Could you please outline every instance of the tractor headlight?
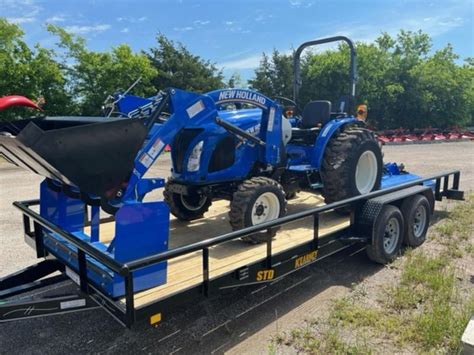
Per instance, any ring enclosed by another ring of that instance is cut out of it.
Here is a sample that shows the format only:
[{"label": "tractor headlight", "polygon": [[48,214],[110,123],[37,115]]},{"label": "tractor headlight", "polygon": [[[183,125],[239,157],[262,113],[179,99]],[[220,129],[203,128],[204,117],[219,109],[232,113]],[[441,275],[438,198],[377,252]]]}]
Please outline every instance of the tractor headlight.
[{"label": "tractor headlight", "polygon": [[189,156],[187,164],[187,171],[190,172],[195,172],[199,170],[200,166],[200,159],[202,152],[203,145],[204,141],[199,141],[193,148],[190,155]]}]

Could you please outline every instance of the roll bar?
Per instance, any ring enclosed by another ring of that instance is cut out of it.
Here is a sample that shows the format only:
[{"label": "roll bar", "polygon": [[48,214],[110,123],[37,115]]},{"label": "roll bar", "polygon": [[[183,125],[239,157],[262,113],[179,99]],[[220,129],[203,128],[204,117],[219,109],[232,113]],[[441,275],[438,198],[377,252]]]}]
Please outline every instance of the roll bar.
[{"label": "roll bar", "polygon": [[353,104],[355,97],[355,90],[357,78],[356,59],[356,50],[353,42],[348,38],[344,36],[335,36],[333,37],[324,38],[306,42],[300,45],[295,52],[294,56],[293,65],[294,72],[293,91],[294,101],[298,102],[299,91],[302,83],[301,78],[300,64],[301,54],[303,50],[309,47],[328,43],[342,41],[346,42],[349,46],[350,50],[350,71],[349,73],[351,85],[350,100]]}]

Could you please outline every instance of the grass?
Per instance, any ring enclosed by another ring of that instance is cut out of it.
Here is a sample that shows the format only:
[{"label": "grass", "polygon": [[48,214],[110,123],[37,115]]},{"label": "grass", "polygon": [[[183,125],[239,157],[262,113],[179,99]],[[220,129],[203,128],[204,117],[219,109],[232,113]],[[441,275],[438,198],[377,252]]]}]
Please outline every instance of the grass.
[{"label": "grass", "polygon": [[392,351],[403,352],[434,353],[459,353],[461,344],[460,338],[470,317],[474,312],[474,292],[470,286],[465,287],[456,267],[456,260],[474,255],[474,248],[472,239],[474,222],[474,194],[470,194],[466,202],[457,204],[449,213],[448,218],[442,221],[433,229],[436,235],[435,242],[442,247],[429,252],[421,249],[406,251],[405,256],[398,265],[400,272],[398,279],[394,279],[385,289],[376,291],[379,295],[373,300],[362,285],[362,293],[356,286],[349,296],[335,300],[327,318],[308,323],[303,327],[297,328],[286,334],[281,334],[273,340],[273,353],[277,353],[278,346],[289,346],[301,352],[319,354],[364,354],[385,352],[388,343]]},{"label": "grass", "polygon": [[372,354],[373,352],[371,348],[364,342],[349,343],[343,340],[342,335],[335,329],[331,329],[323,332],[316,337],[311,328],[307,325],[306,327],[293,329],[288,335],[279,335],[270,343],[269,350],[269,354],[278,354],[278,346],[282,345],[291,346],[299,352],[314,354],[349,354],[353,355]]},{"label": "grass", "polygon": [[407,255],[407,260],[404,266],[400,281],[398,285],[390,289],[388,303],[394,310],[411,309],[416,308],[420,303],[441,298],[449,298],[452,292],[454,285],[454,273],[451,267],[448,267],[449,263],[448,258],[443,256],[437,257],[430,257],[423,253],[415,253],[413,252]]},{"label": "grass", "polygon": [[[472,239],[474,224],[474,193],[471,193],[468,197],[466,202],[458,205],[450,212],[449,217],[435,228],[437,235],[437,239],[442,245],[446,247],[446,251],[447,255],[455,258],[459,258],[463,257],[465,252],[469,255],[473,255],[474,247]],[[464,244],[464,248],[460,247]]]}]

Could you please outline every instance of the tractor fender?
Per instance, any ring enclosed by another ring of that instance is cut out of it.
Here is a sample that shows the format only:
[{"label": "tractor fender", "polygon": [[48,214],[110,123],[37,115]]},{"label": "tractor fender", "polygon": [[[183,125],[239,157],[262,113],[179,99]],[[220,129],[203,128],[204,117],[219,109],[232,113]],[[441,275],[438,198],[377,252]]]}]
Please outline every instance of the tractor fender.
[{"label": "tractor fender", "polygon": [[339,129],[348,124],[354,123],[361,124],[362,122],[358,120],[354,117],[347,117],[349,118],[337,119],[331,120],[322,127],[321,132],[318,136],[315,144],[311,161],[311,166],[317,169],[320,169],[327,144],[332,137]]}]

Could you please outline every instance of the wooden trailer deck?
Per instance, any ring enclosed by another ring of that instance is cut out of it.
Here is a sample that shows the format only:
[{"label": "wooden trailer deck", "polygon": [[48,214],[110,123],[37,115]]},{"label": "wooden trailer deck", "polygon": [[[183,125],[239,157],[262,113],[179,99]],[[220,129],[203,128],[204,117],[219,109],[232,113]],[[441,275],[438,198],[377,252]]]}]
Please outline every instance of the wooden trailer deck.
[{"label": "wooden trailer deck", "polygon": [[[202,268],[202,252],[198,251],[169,260],[167,271],[167,284],[135,293],[135,306],[140,307],[156,301],[199,284],[203,281]],[[205,214],[205,218],[189,222],[182,222],[172,217],[170,225],[170,232],[169,243],[171,248],[195,242],[226,233],[232,231],[228,222],[229,201],[215,201],[209,211]],[[217,245],[209,249],[209,267],[210,279],[254,262],[262,260],[266,257],[266,244],[252,245],[244,243],[239,240],[235,240]],[[272,243],[273,253],[277,253],[286,249],[290,246],[297,246],[313,239],[313,224],[312,217],[282,226]],[[318,195],[301,192],[298,197],[288,202],[288,215],[324,204],[322,198]],[[350,224],[348,218],[332,213],[327,213],[320,216],[320,223],[319,236],[344,228]],[[101,241],[108,243],[114,235],[114,223],[101,224]],[[125,298],[119,301],[125,304]]]}]

